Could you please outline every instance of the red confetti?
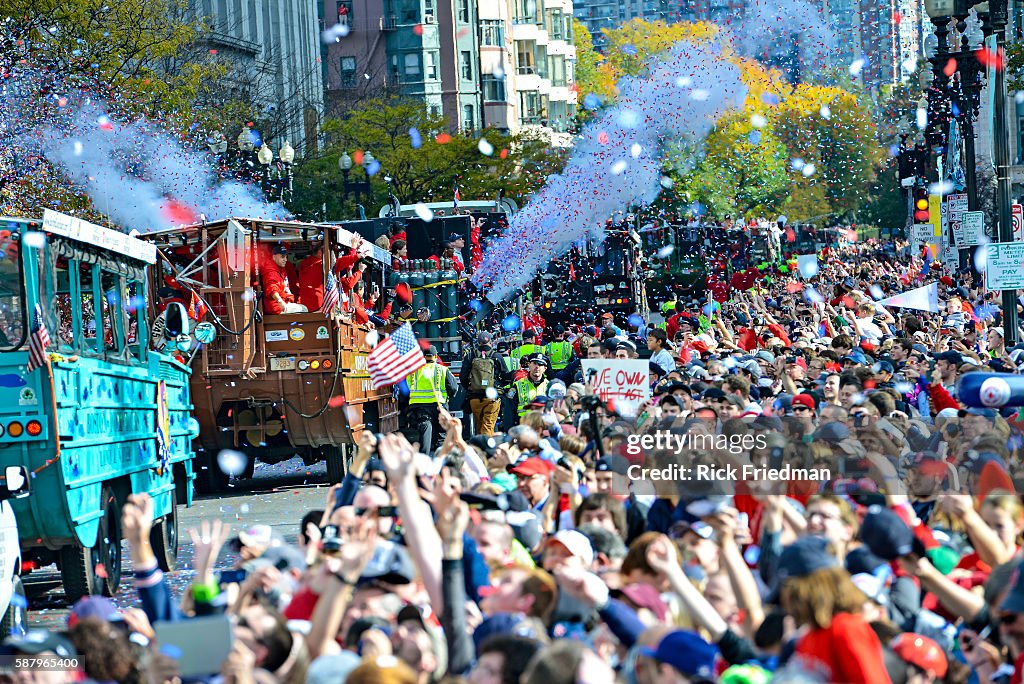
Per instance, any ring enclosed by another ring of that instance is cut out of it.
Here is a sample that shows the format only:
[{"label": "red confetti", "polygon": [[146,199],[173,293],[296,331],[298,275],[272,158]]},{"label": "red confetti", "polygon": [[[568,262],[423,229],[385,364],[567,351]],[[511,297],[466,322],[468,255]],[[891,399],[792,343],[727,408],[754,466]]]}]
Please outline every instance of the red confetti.
[{"label": "red confetti", "polygon": [[603,145],[608,144],[609,138],[608,134],[602,130],[598,135],[598,142]]},{"label": "red confetti", "polygon": [[800,282],[792,281],[787,284],[786,289],[787,293],[795,293],[803,291],[803,286]]},{"label": "red confetti", "polygon": [[985,48],[981,48],[975,52],[976,57],[981,65],[986,68],[993,67],[997,70],[1002,70],[1006,64],[1006,56],[1001,48],[997,53]]},{"label": "red confetti", "polygon": [[328,405],[332,408],[337,408],[345,404],[345,396],[334,396],[329,400]]},{"label": "red confetti", "polygon": [[418,24],[419,25],[414,25],[412,30],[415,35],[420,36],[423,34],[423,30],[424,30],[423,26]]},{"label": "red confetti", "polygon": [[191,208],[172,199],[168,199],[161,207],[161,212],[168,221],[177,225],[190,225],[197,222],[197,217]]},{"label": "red confetti", "polygon": [[352,158],[355,165],[360,165],[363,163],[364,155],[363,151],[361,149],[357,149],[352,155]]},{"label": "red confetti", "polygon": [[399,282],[395,288],[396,298],[403,303],[408,303],[412,301],[412,295],[411,290],[408,284],[404,282]]},{"label": "red confetti", "polygon": [[217,50],[215,49],[210,49],[208,54],[215,55],[217,54]]},{"label": "red confetti", "polygon": [[957,69],[957,59],[949,59],[943,69],[943,73],[948,77],[952,77]]},{"label": "red confetti", "polygon": [[105,579],[109,576],[103,564],[97,564],[95,567],[95,575],[100,578]]},{"label": "red confetti", "polygon": [[503,159],[507,158],[509,153],[509,151],[506,147],[506,149],[502,149],[499,154],[499,158]]},{"label": "red confetti", "polygon": [[450,142],[452,138],[450,134],[446,133],[439,133],[435,139],[438,144],[446,144]]}]

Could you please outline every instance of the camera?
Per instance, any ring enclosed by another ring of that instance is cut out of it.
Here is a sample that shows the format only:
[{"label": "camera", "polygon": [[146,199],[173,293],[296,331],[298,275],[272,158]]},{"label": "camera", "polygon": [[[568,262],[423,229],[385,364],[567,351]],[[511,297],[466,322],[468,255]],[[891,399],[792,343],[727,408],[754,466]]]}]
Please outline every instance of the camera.
[{"label": "camera", "polygon": [[328,525],[323,528],[322,535],[321,550],[326,553],[336,552],[340,550],[342,544],[342,540],[338,533],[338,527],[335,525]]}]

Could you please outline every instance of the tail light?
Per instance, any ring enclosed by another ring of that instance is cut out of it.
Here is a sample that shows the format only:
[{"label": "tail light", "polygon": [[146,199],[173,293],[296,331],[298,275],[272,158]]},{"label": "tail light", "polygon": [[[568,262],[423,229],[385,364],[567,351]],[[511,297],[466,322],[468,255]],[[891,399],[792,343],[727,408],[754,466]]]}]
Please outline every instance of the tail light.
[{"label": "tail light", "polygon": [[37,420],[32,420],[27,423],[26,430],[29,436],[39,436],[42,431],[42,424]]},{"label": "tail light", "polygon": [[323,360],[321,365],[324,370],[328,370],[333,367],[333,361],[330,359],[327,359]]},{"label": "tail light", "polygon": [[24,429],[22,424],[18,421],[14,421],[9,423],[7,429],[8,435],[15,438],[20,437],[23,433]]}]

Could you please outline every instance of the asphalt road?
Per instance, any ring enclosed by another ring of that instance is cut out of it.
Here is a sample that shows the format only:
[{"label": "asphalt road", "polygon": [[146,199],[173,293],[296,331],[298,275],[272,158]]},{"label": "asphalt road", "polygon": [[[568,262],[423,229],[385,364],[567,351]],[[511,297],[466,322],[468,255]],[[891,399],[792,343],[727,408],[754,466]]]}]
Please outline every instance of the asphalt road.
[{"label": "asphalt road", "polygon": [[[300,519],[307,511],[324,507],[327,495],[326,468],[323,462],[307,468],[299,458],[274,465],[257,464],[253,480],[234,481],[229,489],[219,495],[198,498],[190,508],[179,507],[179,530],[180,544],[178,570],[169,576],[169,583],[178,597],[191,581],[194,574],[192,567],[193,550],[188,533],[189,528],[196,527],[204,519],[220,518],[231,521],[234,529],[257,524],[267,524],[292,543],[297,539]],[[67,611],[56,565],[32,573],[26,580],[30,596],[29,627],[59,628],[65,625]],[[132,586],[128,548],[125,543],[123,550],[125,565],[120,590],[114,600],[122,607],[136,605],[136,595]],[[226,551],[221,554],[219,568],[230,567],[236,559]]]}]

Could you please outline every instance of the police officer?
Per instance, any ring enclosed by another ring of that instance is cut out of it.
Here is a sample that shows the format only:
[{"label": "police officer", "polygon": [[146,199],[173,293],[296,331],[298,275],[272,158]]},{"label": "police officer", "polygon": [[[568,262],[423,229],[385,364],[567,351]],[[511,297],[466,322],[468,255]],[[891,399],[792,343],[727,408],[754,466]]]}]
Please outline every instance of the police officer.
[{"label": "police officer", "polygon": [[523,331],[523,344],[512,350],[511,357],[521,363],[523,359],[531,357],[537,354],[543,353],[543,347],[535,343],[536,337],[536,332],[532,329],[527,329]]},{"label": "police officer", "polygon": [[548,387],[548,381],[545,376],[548,366],[548,359],[542,354],[536,354],[529,358],[527,376],[514,382],[507,396],[515,404],[517,414],[520,418],[529,410],[528,406],[537,396],[546,395]]},{"label": "police officer", "polygon": [[553,377],[557,377],[562,373],[572,360],[573,356],[573,351],[572,344],[565,339],[565,328],[561,325],[556,325],[554,329],[555,339],[545,345],[543,350],[545,355],[550,359],[550,368],[549,372]]},{"label": "police officer", "polygon": [[429,455],[440,444],[442,437],[439,421],[439,410],[442,406],[446,407],[448,400],[458,392],[458,382],[449,369],[437,363],[437,350],[433,345],[423,352],[427,363],[408,376],[407,381],[409,388],[409,426],[418,439],[422,451]]}]

